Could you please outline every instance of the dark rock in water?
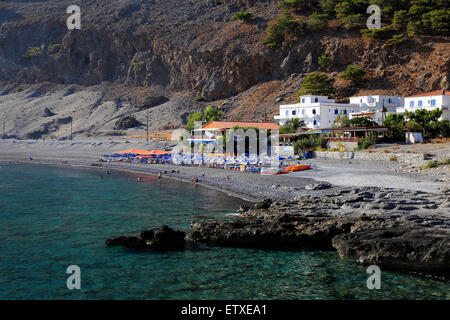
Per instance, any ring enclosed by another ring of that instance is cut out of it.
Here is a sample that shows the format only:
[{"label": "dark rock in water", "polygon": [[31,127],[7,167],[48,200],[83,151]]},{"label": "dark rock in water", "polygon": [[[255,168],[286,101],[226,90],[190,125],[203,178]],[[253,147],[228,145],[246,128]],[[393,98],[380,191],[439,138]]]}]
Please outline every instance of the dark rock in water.
[{"label": "dark rock in water", "polygon": [[325,183],[321,183],[319,184],[314,184],[306,185],[305,188],[307,190],[322,190],[331,188],[331,184]]},{"label": "dark rock in water", "polygon": [[140,233],[140,239],[146,241],[151,241],[154,237],[155,231],[153,230],[142,230]]},{"label": "dark rock in water", "polygon": [[141,231],[141,239],[146,242],[149,248],[161,250],[180,250],[184,249],[185,245],[185,233],[182,231],[174,230],[165,225],[164,225],[157,229],[145,231]]},{"label": "dark rock in water", "polygon": [[134,237],[123,236],[116,238],[106,240],[105,242],[107,246],[124,246],[128,248],[142,250],[146,249],[163,250],[161,251],[170,250],[183,250],[185,246],[185,232],[174,230],[165,225],[157,229],[141,231],[140,238]]},{"label": "dark rock in water", "polygon": [[382,268],[436,275],[442,275],[446,278],[450,278],[450,216],[446,206],[449,204],[447,195],[437,193],[429,194],[425,197],[419,197],[412,191],[369,188],[362,189],[338,190],[332,194],[317,196],[308,195],[288,202],[273,202],[265,200],[249,208],[240,209],[241,217],[231,220],[195,222],[191,224],[191,232],[187,239],[195,242],[219,246],[265,248],[282,248],[301,249],[305,248],[336,249],[340,256],[362,264],[376,264]]},{"label": "dark rock in water", "polygon": [[423,272],[439,273],[450,276],[450,232],[444,230],[404,226],[395,228],[368,230],[339,235],[333,238],[332,243],[341,257],[349,259],[361,264],[368,265],[375,264],[382,268],[396,269]]},{"label": "dark rock in water", "polygon": [[124,246],[128,248],[136,249],[140,250],[148,248],[147,247],[146,242],[136,237],[121,236],[121,237],[111,239],[107,239],[105,242],[107,246]]},{"label": "dark rock in water", "polygon": [[350,225],[345,222],[345,219],[328,217],[316,218],[301,217],[290,215],[280,215],[273,218],[262,219],[251,217],[244,219],[240,219],[229,221],[208,221],[190,224],[192,230],[187,239],[197,242],[220,246],[265,248],[263,247],[285,247],[302,248],[306,247],[325,248],[331,248],[331,239],[336,235],[349,231]]}]

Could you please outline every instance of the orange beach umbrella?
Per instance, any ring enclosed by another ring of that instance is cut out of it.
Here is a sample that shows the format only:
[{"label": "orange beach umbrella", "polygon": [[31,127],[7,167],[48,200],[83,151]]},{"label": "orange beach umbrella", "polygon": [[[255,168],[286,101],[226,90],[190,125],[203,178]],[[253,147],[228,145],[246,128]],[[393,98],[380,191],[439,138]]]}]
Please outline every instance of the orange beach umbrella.
[{"label": "orange beach umbrella", "polygon": [[163,155],[172,153],[168,151],[156,150],[148,150],[132,149],[128,149],[130,150],[118,151],[115,153],[120,154],[124,154],[131,153],[129,154],[147,155]]}]

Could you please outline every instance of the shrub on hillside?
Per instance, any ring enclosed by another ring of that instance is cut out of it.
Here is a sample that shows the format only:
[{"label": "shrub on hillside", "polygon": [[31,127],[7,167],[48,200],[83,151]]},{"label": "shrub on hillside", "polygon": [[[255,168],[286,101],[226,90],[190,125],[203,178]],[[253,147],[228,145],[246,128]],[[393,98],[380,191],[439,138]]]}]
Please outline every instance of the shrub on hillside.
[{"label": "shrub on hillside", "polygon": [[324,55],[320,55],[318,59],[318,63],[322,69],[326,69],[329,68],[332,63],[332,58],[328,56]]},{"label": "shrub on hillside", "polygon": [[363,67],[354,65],[351,65],[347,66],[346,70],[339,75],[339,77],[345,80],[360,81],[366,73]]},{"label": "shrub on hillside", "polygon": [[24,53],[23,57],[26,58],[30,58],[40,56],[41,52],[41,51],[39,47],[29,47],[25,53]]},{"label": "shrub on hillside", "polygon": [[330,78],[324,73],[314,72],[305,77],[301,85],[301,89],[298,93],[299,96],[307,94],[316,95],[332,96],[335,92],[334,83],[334,79]]},{"label": "shrub on hillside", "polygon": [[233,20],[242,20],[246,22],[247,22],[252,19],[253,15],[253,13],[249,11],[245,10],[247,11],[237,12],[233,13]]},{"label": "shrub on hillside", "polygon": [[49,54],[53,54],[59,52],[61,47],[61,44],[54,44],[48,48],[48,52]]},{"label": "shrub on hillside", "polygon": [[391,25],[387,26],[386,26],[379,29],[373,28],[375,29],[365,29],[361,30],[362,37],[365,39],[387,39],[391,37],[392,36],[394,32]]},{"label": "shrub on hillside", "polygon": [[302,9],[310,7],[316,3],[318,1],[310,0],[281,0],[280,2],[279,0],[278,6],[281,8],[287,8]]},{"label": "shrub on hillside", "polygon": [[426,30],[428,34],[445,35],[450,35],[450,11],[447,7],[447,9],[434,10],[429,12],[422,15],[422,23]]},{"label": "shrub on hillside", "polygon": [[311,15],[310,15],[308,20],[307,22],[307,26],[309,30],[315,31],[327,28],[328,26],[328,15],[326,14],[321,14],[316,12]]},{"label": "shrub on hillside", "polygon": [[299,37],[304,33],[306,25],[302,20],[298,19],[294,19],[292,15],[288,10],[284,10],[281,16],[277,20],[274,24],[269,25],[266,31],[266,36],[264,42],[265,45],[270,48],[277,48],[281,47],[287,35]]},{"label": "shrub on hillside", "polygon": [[404,30],[407,26],[409,21],[408,12],[405,10],[399,10],[394,13],[394,16],[392,21],[392,25],[394,29],[399,30]]},{"label": "shrub on hillside", "polygon": [[405,41],[406,40],[406,36],[403,34],[396,34],[398,35],[393,35],[393,37],[386,42],[385,46],[389,47],[390,46],[394,46],[399,44]]}]

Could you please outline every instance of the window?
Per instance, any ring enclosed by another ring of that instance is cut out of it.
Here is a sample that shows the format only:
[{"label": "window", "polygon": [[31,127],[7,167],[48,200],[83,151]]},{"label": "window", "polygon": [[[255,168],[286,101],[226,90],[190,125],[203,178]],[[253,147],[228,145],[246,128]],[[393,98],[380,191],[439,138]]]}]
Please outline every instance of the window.
[{"label": "window", "polygon": [[305,109],[302,109],[302,113],[304,116],[305,113]]},{"label": "window", "polygon": [[431,106],[435,106],[436,104],[436,100],[434,99],[432,100],[431,101]]},{"label": "window", "polygon": [[389,98],[388,101],[388,103],[391,103],[391,98]]},{"label": "window", "polygon": [[344,115],[346,115],[347,114],[347,110],[346,109],[343,111]]},{"label": "window", "polygon": [[335,109],[335,112],[334,112],[336,116],[339,112],[338,109]]},{"label": "window", "polygon": [[289,116],[289,112],[290,111],[286,110],[286,116]]},{"label": "window", "polygon": [[312,112],[314,114],[316,114],[316,109],[313,109]]},{"label": "window", "polygon": [[414,101],[410,101],[410,107],[414,107]]},{"label": "window", "polygon": [[375,100],[371,97],[369,97],[368,100],[369,103],[373,103],[374,101]]},{"label": "window", "polygon": [[418,106],[421,107],[422,106],[422,102],[420,99],[418,102]]},{"label": "window", "polygon": [[292,112],[292,115],[296,115],[296,111],[294,109]]},{"label": "window", "polygon": [[318,98],[315,98],[315,102],[318,102]]},{"label": "window", "polygon": [[317,121],[315,119],[313,122],[313,125],[316,125],[317,123]]},{"label": "window", "polygon": [[305,98],[302,98],[302,103],[305,103]]}]

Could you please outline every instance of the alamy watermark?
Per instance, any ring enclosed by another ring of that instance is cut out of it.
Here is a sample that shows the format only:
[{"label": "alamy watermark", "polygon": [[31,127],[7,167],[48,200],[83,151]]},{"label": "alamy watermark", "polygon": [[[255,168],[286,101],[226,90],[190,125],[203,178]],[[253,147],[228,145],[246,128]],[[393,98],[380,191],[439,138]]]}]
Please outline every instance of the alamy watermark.
[{"label": "alamy watermark", "polygon": [[67,274],[71,274],[67,279],[66,284],[68,289],[72,290],[75,289],[81,289],[81,270],[79,266],[75,265],[70,265],[69,267],[68,265],[66,272]]},{"label": "alamy watermark", "polygon": [[366,283],[368,290],[378,289],[376,290],[381,289],[381,269],[376,265],[372,265],[367,268],[366,272],[371,275],[367,279]]},{"label": "alamy watermark", "polygon": [[367,19],[367,27],[370,29],[380,29],[381,27],[381,10],[379,6],[375,5],[370,5],[367,9],[367,11],[365,11],[369,14],[373,14]]},{"label": "alamy watermark", "polygon": [[69,5],[71,6],[67,7],[66,12],[71,15],[67,18],[66,23],[68,29],[71,30],[77,29],[81,29],[81,11],[79,6],[75,5]]}]

